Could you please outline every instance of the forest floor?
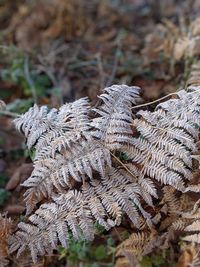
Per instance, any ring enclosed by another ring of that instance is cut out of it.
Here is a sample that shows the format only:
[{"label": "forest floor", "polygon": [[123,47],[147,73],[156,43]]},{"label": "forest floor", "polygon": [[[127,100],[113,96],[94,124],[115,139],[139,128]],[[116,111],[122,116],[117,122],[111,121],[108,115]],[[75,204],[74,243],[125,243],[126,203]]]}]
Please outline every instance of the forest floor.
[{"label": "forest floor", "polygon": [[[82,0],[35,0],[31,1],[19,0],[1,0],[0,7],[0,97],[6,104],[9,112],[21,114],[28,110],[34,103],[56,107],[84,96],[88,96],[92,103],[96,103],[97,97],[103,88],[115,84],[121,84],[136,85],[142,87],[142,94],[146,102],[152,101],[176,91],[186,85],[191,64],[200,54],[200,39],[197,38],[200,33],[200,20],[198,16],[200,9],[200,1],[188,0],[183,1],[129,0],[94,0],[90,1]],[[30,174],[33,168],[31,161],[32,153],[25,147],[25,141],[16,131],[12,123],[12,117],[1,115],[0,123],[0,209],[19,222],[24,215],[23,190],[20,185]],[[118,244],[130,235],[131,229],[127,228],[119,227],[109,232],[99,229],[99,234],[92,244],[84,241],[76,242],[72,240],[68,250],[61,248],[51,257],[47,257],[40,266],[93,266],[115,266],[115,252]],[[172,244],[168,250],[148,255],[141,260],[141,267],[164,267],[171,266],[187,267],[192,257],[192,250],[183,249],[177,244]],[[12,266],[32,266],[24,260],[19,263],[14,262]]]}]

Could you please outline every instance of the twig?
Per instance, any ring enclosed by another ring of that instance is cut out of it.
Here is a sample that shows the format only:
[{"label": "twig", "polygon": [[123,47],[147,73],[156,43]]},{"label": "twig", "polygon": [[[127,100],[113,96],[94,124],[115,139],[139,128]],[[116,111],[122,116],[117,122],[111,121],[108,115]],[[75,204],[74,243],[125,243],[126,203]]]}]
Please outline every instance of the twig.
[{"label": "twig", "polygon": [[19,115],[21,114],[18,114],[13,112],[5,111],[1,111],[0,109],[0,115],[12,117],[16,118],[21,116]]},{"label": "twig", "polygon": [[24,64],[24,71],[25,77],[30,87],[32,94],[34,102],[37,103],[37,96],[35,87],[33,82],[30,76],[29,67],[29,61],[28,56],[26,56]]},{"label": "twig", "polygon": [[[146,103],[138,105],[132,107],[131,109],[135,109],[146,106],[156,103],[165,99],[171,96],[176,95],[179,93],[177,92],[173,92],[175,93],[171,93],[163,97],[153,101]],[[188,93],[191,94],[200,93],[200,90],[196,90],[193,92]]]},{"label": "twig", "polygon": [[[109,151],[111,156],[116,159],[121,166],[125,168],[123,169],[126,169],[129,174],[135,179],[137,178],[135,176],[128,167],[116,156],[115,157],[115,153],[114,155],[111,151]],[[102,146],[107,149],[107,147],[102,143],[101,142],[96,140],[97,144],[98,143]]]},{"label": "twig", "polygon": [[143,104],[137,105],[132,107],[131,109],[136,109],[141,107],[150,105],[156,103],[165,99],[173,95],[176,95],[178,93],[176,92],[172,93],[171,93],[163,97],[153,101]]},{"label": "twig", "polygon": [[130,175],[135,179],[136,179],[135,175],[131,172],[127,166],[117,157],[110,151],[111,156],[115,158],[118,162],[118,164],[119,162],[121,166],[125,168]]}]

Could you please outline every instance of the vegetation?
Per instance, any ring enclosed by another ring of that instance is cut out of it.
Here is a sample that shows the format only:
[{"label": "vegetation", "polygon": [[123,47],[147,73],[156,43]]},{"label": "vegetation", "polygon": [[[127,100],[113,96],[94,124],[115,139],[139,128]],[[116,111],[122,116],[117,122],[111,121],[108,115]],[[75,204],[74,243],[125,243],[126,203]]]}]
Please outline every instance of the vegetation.
[{"label": "vegetation", "polygon": [[108,266],[172,267],[200,266],[199,245],[200,241],[199,172],[200,83],[199,42],[200,33],[197,1],[182,1],[178,4],[174,1],[125,1],[71,1],[54,0],[14,1],[7,0],[0,3],[0,55],[0,155],[0,266],[80,266],[87,267]]}]

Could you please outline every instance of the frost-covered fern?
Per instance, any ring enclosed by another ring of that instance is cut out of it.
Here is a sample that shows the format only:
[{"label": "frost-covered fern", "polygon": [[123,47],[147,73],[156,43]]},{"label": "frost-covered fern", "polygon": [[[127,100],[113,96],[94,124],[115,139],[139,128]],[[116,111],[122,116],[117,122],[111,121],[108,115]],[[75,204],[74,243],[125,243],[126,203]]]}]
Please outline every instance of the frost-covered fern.
[{"label": "frost-covered fern", "polygon": [[80,190],[70,190],[66,193],[63,193],[58,196],[54,197],[54,202],[50,204],[44,204],[32,215],[28,218],[33,225],[22,223],[18,224],[20,229],[13,238],[11,250],[21,247],[18,254],[27,246],[31,251],[33,259],[36,260],[36,254],[43,254],[49,251],[50,248],[56,248],[58,241],[66,248],[69,232],[72,232],[75,239],[80,239],[83,235],[88,240],[92,240],[94,237],[94,232],[93,221],[95,220],[107,230],[116,225],[120,225],[123,213],[126,213],[135,226],[139,228],[140,222],[140,215],[138,211],[148,220],[150,219],[150,215],[142,208],[141,197],[144,193],[142,187],[131,180],[133,179],[122,172],[114,168],[109,170],[101,181],[96,181],[85,183]]},{"label": "frost-covered fern", "polygon": [[[192,177],[192,155],[196,149],[195,143],[198,138],[200,122],[200,88],[191,88],[192,92],[180,91],[176,98],[160,104],[154,112],[146,111],[132,112],[132,107],[142,101],[139,95],[140,89],[136,87],[129,87],[125,85],[114,85],[105,89],[100,97],[101,103],[95,110],[91,108],[86,98],[78,100],[73,103],[64,105],[58,110],[35,106],[15,121],[16,127],[26,136],[28,148],[35,147],[34,169],[31,176],[22,184],[27,188],[25,194],[28,214],[32,212],[27,223],[18,224],[19,229],[11,239],[11,251],[18,250],[18,255],[26,249],[30,249],[34,262],[38,255],[42,255],[57,247],[58,242],[67,247],[67,240],[70,232],[77,240],[83,236],[90,241],[94,238],[94,222],[97,222],[108,230],[112,227],[121,223],[122,216],[126,214],[136,228],[140,228],[142,217],[151,225],[151,215],[146,211],[147,206],[153,206],[153,199],[157,197],[157,185],[169,185],[183,192],[187,190],[187,183]],[[37,210],[35,206],[43,202]]]},{"label": "frost-covered fern", "polygon": [[139,136],[131,139],[127,147],[125,145],[125,151],[131,158],[133,162],[141,165],[140,172],[140,179],[145,179],[145,177],[150,177],[155,179],[164,184],[172,185],[179,190],[184,191],[185,187],[184,180],[188,180],[192,178],[192,159],[191,155],[196,151],[196,146],[195,144],[198,138],[200,123],[200,94],[198,91],[200,88],[190,88],[191,92],[181,91],[177,94],[178,98],[170,100],[159,105],[154,112],[146,111],[140,111],[135,115],[137,116],[132,125],[137,131]]}]

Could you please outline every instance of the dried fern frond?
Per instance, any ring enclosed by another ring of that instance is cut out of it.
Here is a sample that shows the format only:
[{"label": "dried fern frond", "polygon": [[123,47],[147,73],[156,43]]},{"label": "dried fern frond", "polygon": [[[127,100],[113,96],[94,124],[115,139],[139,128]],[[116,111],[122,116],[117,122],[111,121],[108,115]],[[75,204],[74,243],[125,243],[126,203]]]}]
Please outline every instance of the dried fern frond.
[{"label": "dried fern frond", "polygon": [[153,222],[159,230],[160,231],[167,231],[171,233],[172,238],[175,230],[173,226],[173,223],[177,221],[179,218],[182,211],[182,206],[181,204],[182,200],[181,196],[177,196],[177,191],[174,187],[168,186],[164,186],[162,190],[163,194],[163,196],[158,206],[159,207],[160,207],[153,219]]},{"label": "dried fern frond", "polygon": [[132,118],[131,106],[137,104],[141,99],[139,95],[140,88],[136,87],[131,87],[124,85],[114,85],[104,89],[104,94],[101,95],[100,98],[104,103],[98,108],[93,110],[101,117],[93,118],[92,125],[95,129],[92,134],[103,142],[111,150],[115,149],[119,149],[121,144],[125,142],[129,142],[129,141],[133,134],[131,126]]},{"label": "dried fern frond", "polygon": [[[25,199],[27,206],[27,213],[31,212],[36,204],[41,201],[43,197],[51,197],[54,191],[58,191],[62,192],[74,186],[75,182],[82,182],[93,178],[93,173],[96,172],[103,176],[106,166],[111,166],[111,161],[110,148],[107,144],[107,141],[94,135],[95,131],[106,131],[109,127],[108,123],[117,122],[115,131],[112,124],[110,125],[113,139],[119,138],[123,141],[127,136],[131,137],[132,132],[130,124],[132,118],[131,105],[139,101],[139,87],[129,87],[125,85],[115,85],[104,90],[105,92],[99,97],[103,99],[103,103],[98,112],[104,115],[96,120],[102,120],[98,128],[94,118],[92,124],[89,115],[90,108],[87,98],[80,99],[72,103],[63,105],[59,110],[48,111],[46,107],[39,108],[35,106],[29,110],[26,114],[15,120],[16,127],[24,133],[27,139],[28,148],[35,144],[36,150],[34,164],[34,170],[30,178],[26,180],[22,185],[29,188],[25,194]],[[41,129],[36,130],[41,123]],[[119,139],[114,143],[119,144]]]},{"label": "dried fern frond", "polygon": [[144,231],[136,233],[131,234],[129,238],[122,242],[117,248],[116,255],[117,259],[116,264],[118,267],[123,262],[127,262],[128,264],[128,255],[131,255],[136,261],[140,261],[142,257],[143,256],[149,254],[154,248],[158,248],[162,246],[165,242],[167,235],[165,233],[159,236],[157,232],[154,230],[150,231]]},{"label": "dried fern frond", "polygon": [[178,93],[179,98],[167,101],[159,105],[156,111],[152,112],[146,111],[140,111],[135,115],[140,118],[134,120],[132,125],[137,131],[139,136],[136,138],[132,138],[128,146],[124,146],[124,150],[132,160],[132,162],[141,165],[140,176],[142,180],[146,177],[154,178],[163,184],[167,184],[172,186],[179,190],[184,192],[185,188],[184,180],[190,180],[192,177],[192,159],[191,154],[196,151],[196,147],[195,143],[198,139],[200,123],[200,87],[191,87],[194,91],[187,93],[185,90]]},{"label": "dried fern frond", "polygon": [[[109,160],[109,155],[106,156],[106,150],[100,147],[100,145],[96,143],[92,143],[91,138],[89,133],[85,133],[91,128],[88,114],[90,108],[87,98],[83,98],[72,103],[63,105],[58,111],[54,109],[48,112],[47,107],[42,107],[40,108],[36,105],[18,119],[15,120],[16,127],[24,133],[27,140],[28,147],[35,145],[36,150],[35,155],[34,170],[31,176],[23,185],[31,188],[26,191],[26,197],[28,212],[30,212],[39,201],[44,197],[51,196],[53,186],[61,191],[63,187],[71,183],[67,179],[70,173],[77,180],[81,181],[81,175],[79,178],[78,173],[81,173],[82,177],[86,173],[91,175],[91,169],[89,166],[85,168],[85,172],[82,173],[83,165],[87,165],[91,158],[95,164],[97,162],[96,170],[100,168],[100,163],[104,156]],[[70,157],[69,168],[66,165],[64,169],[58,173],[59,167],[62,167]],[[86,143],[87,138],[90,138],[91,143]],[[77,155],[80,160],[76,159],[76,155]],[[80,150],[83,156],[81,158]],[[68,150],[70,154],[66,154]],[[59,180],[59,175],[62,178]],[[75,146],[73,151],[73,145]],[[77,174],[77,168],[79,169]],[[87,153],[89,158],[87,158]],[[73,160],[75,157],[75,162]],[[108,161],[106,162],[110,165]]]},{"label": "dried fern frond", "polygon": [[48,107],[45,106],[39,107],[37,105],[33,105],[35,106],[31,108],[25,114],[14,120],[15,125],[18,130],[24,134],[27,140],[27,144],[28,148],[30,148],[34,146],[39,138],[44,134],[50,130],[52,129],[59,130],[57,126],[58,126],[59,123],[57,119],[57,111],[56,109],[52,109],[49,111]]},{"label": "dried fern frond", "polygon": [[[200,233],[195,233],[197,234],[194,234],[188,235],[182,239],[185,241],[192,242],[194,242],[200,244]],[[191,228],[187,228],[184,230],[188,231],[195,232],[193,231],[198,230],[198,232],[199,232],[200,228],[200,224],[199,221],[194,223],[197,225],[195,225],[195,229],[193,229],[193,227],[194,225],[191,226]]]},{"label": "dried fern frond", "polygon": [[198,267],[200,266],[200,254],[199,247],[194,244],[188,244],[185,243],[181,244],[181,254],[178,260],[178,266],[181,266]]},{"label": "dried fern frond", "polygon": [[[197,155],[192,155],[192,158],[196,160],[197,162],[198,160],[198,171],[197,173],[198,177],[195,182],[196,183],[194,183],[190,185],[186,188],[185,192],[193,192],[200,193],[200,182],[199,175],[200,171],[199,173],[200,167],[200,159],[199,150]],[[198,141],[197,145],[199,143]]]},{"label": "dried fern frond", "polygon": [[110,155],[109,150],[104,147],[100,144],[94,140],[90,141],[92,142],[83,141],[78,144],[74,145],[69,151],[66,150],[62,153],[58,154],[53,158],[49,157],[49,158],[36,161],[34,165],[34,169],[31,176],[23,183],[23,186],[30,188],[25,193],[27,204],[28,214],[32,209],[31,205],[31,201],[40,201],[42,196],[47,197],[51,197],[55,188],[58,191],[62,192],[64,188],[69,188],[73,187],[73,180],[78,182],[82,182],[86,180],[86,176],[92,179],[93,177],[93,171],[100,173],[103,177],[104,171],[107,166],[111,166],[111,159]]},{"label": "dried fern frond", "polygon": [[39,160],[41,156],[48,157],[50,154],[53,158],[57,152],[59,152],[63,149],[72,148],[70,147],[80,139],[84,137],[87,139],[88,132],[91,128],[89,115],[90,107],[89,103],[88,98],[83,98],[75,101],[75,102],[63,105],[58,111],[57,119],[59,123],[58,127],[60,127],[60,132],[56,129],[52,129],[48,131],[47,135],[43,135],[36,146],[37,152],[38,150],[37,157]]},{"label": "dried fern frond", "polygon": [[180,201],[175,194],[176,192],[175,188],[168,186],[167,186],[163,188],[163,193],[164,193],[162,201],[167,205],[167,213],[172,216],[177,214],[180,210],[181,209],[180,205]]},{"label": "dried fern frond", "polygon": [[[176,99],[169,100],[159,105],[155,112],[141,111],[133,115],[131,108],[140,101],[138,87],[119,86],[115,85],[105,89],[101,97],[102,103],[96,110],[96,116],[92,120],[89,115],[90,107],[87,99],[81,99],[70,104],[66,104],[58,110],[49,111],[44,107],[39,108],[35,106],[20,118],[15,121],[18,129],[24,132],[29,147],[34,145],[36,149],[33,174],[22,184],[28,188],[24,195],[27,206],[27,213],[30,213],[43,198],[47,198],[48,202],[43,204],[28,218],[27,223],[19,223],[19,229],[11,239],[11,251],[18,251],[18,255],[26,249],[30,249],[33,260],[36,261],[38,255],[43,255],[50,252],[60,243],[67,247],[67,237],[70,231],[77,240],[83,237],[89,240],[94,239],[94,231],[93,226],[95,221],[107,229],[120,224],[124,212],[136,228],[140,228],[142,219],[146,221],[147,225],[151,226],[151,216],[146,210],[147,206],[154,207],[153,199],[158,197],[157,190],[159,184],[171,186],[185,193],[187,183],[192,177],[192,155],[196,150],[196,142],[198,138],[200,123],[199,119],[200,107],[200,87],[191,87],[189,92],[180,91]],[[166,191],[165,201],[169,203],[169,213],[174,216],[176,203],[171,207]],[[148,251],[156,244],[163,241],[165,235],[161,238],[148,243]],[[127,159],[122,159],[118,156],[121,152],[126,154]],[[41,123],[41,129],[37,129]]]},{"label": "dried fern frond", "polygon": [[8,219],[6,215],[4,215],[0,214],[0,267],[2,267],[7,266],[9,262],[7,258],[8,254],[9,256],[8,247],[8,240],[12,232],[13,224],[13,223],[9,217]]},{"label": "dried fern frond", "polygon": [[132,178],[124,175],[121,171],[113,168],[108,170],[108,173],[102,179],[102,181],[94,181],[84,184],[80,191],[75,190],[71,190],[66,193],[54,198],[54,203],[44,204],[29,217],[29,221],[33,224],[20,223],[18,226],[20,230],[13,236],[12,241],[11,251],[14,251],[18,249],[18,255],[28,247],[31,251],[32,256],[34,261],[36,261],[37,254],[43,254],[57,247],[58,241],[64,246],[67,247],[67,237],[70,230],[76,239],[80,239],[83,235],[87,240],[93,240],[94,234],[93,221],[97,221],[100,225],[104,226],[107,230],[116,225],[121,224],[122,213],[124,211],[137,228],[139,225],[139,212],[146,220],[150,220],[150,215],[143,209],[140,200],[143,193],[140,186],[136,183],[132,183]]},{"label": "dried fern frond", "polygon": [[[83,98],[78,100],[71,104],[66,104],[62,106],[59,110],[55,109],[50,110],[45,106],[39,107],[35,105],[27,112],[19,118],[15,119],[14,121],[16,128],[24,134],[27,140],[27,145],[30,149],[34,145],[40,156],[43,152],[43,149],[53,144],[55,150],[67,145],[70,146],[70,142],[74,143],[76,139],[81,135],[79,134],[86,132],[89,128],[89,117],[88,115],[90,107],[87,98]],[[48,156],[47,150],[44,155]],[[51,144],[55,139],[56,143]]]},{"label": "dried fern frond", "polygon": [[181,238],[185,241],[196,243],[200,244],[200,209],[199,205],[200,201],[198,200],[194,206],[193,210],[190,212],[186,212],[182,214],[182,217],[188,219],[186,220],[190,220],[191,223],[184,228],[185,232],[187,232],[194,233]]},{"label": "dried fern frond", "polygon": [[128,251],[137,256],[142,256],[144,252],[145,243],[146,245],[150,240],[150,232],[145,232],[144,231],[140,232],[131,234],[129,238],[124,241],[117,247],[117,251],[116,256],[118,257],[123,255],[123,250],[124,250]]}]

